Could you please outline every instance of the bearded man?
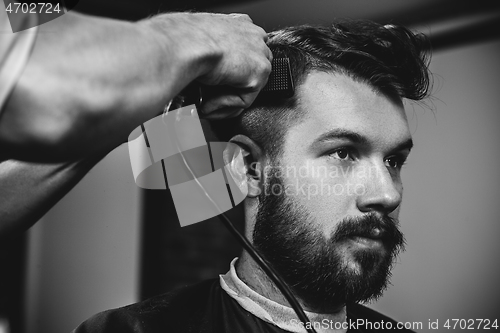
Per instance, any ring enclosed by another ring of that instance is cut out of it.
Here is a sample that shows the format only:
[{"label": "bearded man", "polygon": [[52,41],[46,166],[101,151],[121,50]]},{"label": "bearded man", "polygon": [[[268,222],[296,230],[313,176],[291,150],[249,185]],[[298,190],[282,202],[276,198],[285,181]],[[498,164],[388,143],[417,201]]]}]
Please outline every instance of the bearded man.
[{"label": "bearded man", "polygon": [[401,27],[364,21],[347,21],[330,27],[296,26],[271,33],[268,44],[275,58],[288,57],[296,92],[292,98],[259,98],[251,107],[235,118],[211,122],[214,131],[222,140],[231,142],[225,155],[232,156],[231,149],[237,145],[243,152],[245,163],[232,165],[233,176],[243,178],[248,190],[244,203],[246,236],[289,286],[305,310],[310,322],[302,323],[278,289],[246,251],[231,263],[229,272],[218,279],[210,280],[122,308],[100,313],[78,327],[75,332],[304,332],[307,325],[311,325],[319,332],[368,332],[383,328],[405,330],[399,323],[358,303],[369,301],[381,296],[388,284],[392,264],[405,243],[398,220],[403,191],[401,168],[413,145],[402,99],[419,100],[427,96],[429,85],[427,42],[424,37]]}]

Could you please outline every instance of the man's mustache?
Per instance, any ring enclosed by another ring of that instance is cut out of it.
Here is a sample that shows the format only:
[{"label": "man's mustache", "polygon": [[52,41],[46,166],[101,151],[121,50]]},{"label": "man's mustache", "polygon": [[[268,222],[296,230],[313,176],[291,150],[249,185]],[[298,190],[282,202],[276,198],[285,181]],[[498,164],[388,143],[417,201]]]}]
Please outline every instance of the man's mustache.
[{"label": "man's mustache", "polygon": [[361,237],[381,240],[384,244],[391,244],[394,246],[400,246],[404,245],[404,237],[398,226],[399,222],[395,219],[389,216],[370,213],[365,215],[356,217],[347,217],[338,223],[331,237],[331,241],[336,242],[355,237]]}]

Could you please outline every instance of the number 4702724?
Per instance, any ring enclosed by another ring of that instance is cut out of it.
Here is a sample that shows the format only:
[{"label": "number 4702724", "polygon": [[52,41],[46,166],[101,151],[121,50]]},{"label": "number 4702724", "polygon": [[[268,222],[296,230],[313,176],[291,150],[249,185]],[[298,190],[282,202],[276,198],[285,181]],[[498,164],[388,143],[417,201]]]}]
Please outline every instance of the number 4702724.
[{"label": "number 4702724", "polygon": [[6,8],[6,12],[11,13],[20,13],[29,14],[46,13],[44,14],[60,13],[61,11],[59,3],[55,4],[49,3],[23,3],[15,2],[13,3],[9,3]]},{"label": "number 4702724", "polygon": [[497,319],[493,320],[487,319],[447,319],[443,326],[444,328],[449,329],[479,329],[483,330],[488,329],[495,329],[495,330],[499,328],[497,321]]}]

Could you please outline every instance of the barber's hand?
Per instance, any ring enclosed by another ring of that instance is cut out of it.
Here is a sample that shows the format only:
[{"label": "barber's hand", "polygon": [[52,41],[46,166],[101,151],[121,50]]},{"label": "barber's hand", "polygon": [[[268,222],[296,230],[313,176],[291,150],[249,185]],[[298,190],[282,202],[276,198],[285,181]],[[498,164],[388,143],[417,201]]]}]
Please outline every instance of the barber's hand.
[{"label": "barber's hand", "polygon": [[196,80],[206,86],[210,86],[205,95],[201,112],[208,118],[213,119],[234,116],[250,106],[260,91],[266,84],[271,68],[272,53],[266,44],[267,34],[263,29],[255,25],[247,15],[239,14],[179,13],[160,15],[157,19],[168,18],[170,36],[174,30],[179,38],[175,42],[179,47],[188,49],[183,53],[189,56],[196,54],[201,55],[198,63],[200,70]]},{"label": "barber's hand", "polygon": [[237,14],[231,14],[220,18],[222,23],[220,29],[210,31],[212,37],[222,51],[221,61],[210,71],[198,79],[202,84],[217,86],[212,89],[205,89],[211,93],[204,95],[202,111],[209,118],[219,118],[229,116],[234,116],[250,106],[260,91],[266,84],[271,68],[272,53],[266,45],[267,35],[263,29],[253,24],[251,19],[247,15]]}]

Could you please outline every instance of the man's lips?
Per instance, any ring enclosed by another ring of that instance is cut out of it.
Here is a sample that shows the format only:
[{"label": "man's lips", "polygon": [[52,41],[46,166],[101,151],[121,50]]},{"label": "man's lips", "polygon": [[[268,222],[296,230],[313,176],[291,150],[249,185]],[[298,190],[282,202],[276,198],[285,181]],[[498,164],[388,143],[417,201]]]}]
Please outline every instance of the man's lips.
[{"label": "man's lips", "polygon": [[349,236],[349,239],[356,242],[357,243],[367,247],[378,247],[383,246],[383,242],[385,233],[385,231],[381,229],[376,228],[367,233],[357,234],[356,234]]},{"label": "man's lips", "polygon": [[385,230],[379,228],[375,228],[367,232],[353,234],[348,237],[351,238],[356,238],[354,237],[365,238],[375,240],[382,240],[384,237],[386,233]]},{"label": "man's lips", "polygon": [[365,247],[373,247],[371,248],[378,247],[382,247],[383,245],[382,241],[379,239],[367,238],[365,237],[355,236],[351,238],[350,239],[356,243]]},{"label": "man's lips", "polygon": [[384,236],[386,232],[382,229],[376,228],[374,228],[368,237],[368,238],[375,239],[380,239],[384,238]]}]

